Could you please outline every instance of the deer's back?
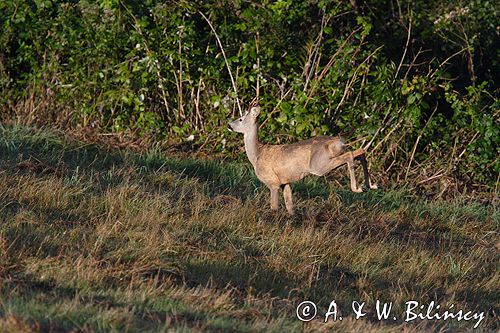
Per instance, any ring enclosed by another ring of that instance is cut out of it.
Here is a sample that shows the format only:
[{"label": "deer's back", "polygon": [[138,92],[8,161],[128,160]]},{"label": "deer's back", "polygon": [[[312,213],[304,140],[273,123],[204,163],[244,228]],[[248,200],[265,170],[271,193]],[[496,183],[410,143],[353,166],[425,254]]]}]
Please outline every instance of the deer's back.
[{"label": "deer's back", "polygon": [[342,141],[338,138],[324,136],[320,136],[292,144],[278,145],[266,145],[262,146],[255,168],[256,173],[258,178],[268,186],[275,186],[290,183],[299,180],[311,172],[311,165],[319,163],[326,163],[333,157],[342,153],[344,148]]}]

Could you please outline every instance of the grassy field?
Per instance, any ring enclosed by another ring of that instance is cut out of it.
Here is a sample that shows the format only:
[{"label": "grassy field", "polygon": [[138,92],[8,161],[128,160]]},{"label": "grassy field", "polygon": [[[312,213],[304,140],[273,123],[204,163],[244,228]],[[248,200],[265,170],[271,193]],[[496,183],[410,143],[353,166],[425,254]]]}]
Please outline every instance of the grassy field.
[{"label": "grassy field", "polygon": [[[400,190],[382,190],[356,194],[349,192],[346,178],[340,187],[321,178],[308,178],[294,186],[298,215],[292,219],[287,216],[283,204],[277,213],[269,211],[268,192],[255,178],[249,163],[223,162],[179,158],[154,149],[140,154],[127,149],[112,149],[65,139],[50,132],[0,126],[0,332],[120,331],[242,332],[459,332],[472,330],[477,320],[416,320],[404,322],[405,301],[414,300],[426,305],[433,300],[444,309],[484,312],[485,317],[476,332],[493,332],[499,330],[500,288],[498,227],[500,218],[498,207],[464,200],[429,202]],[[317,319],[305,324],[296,318],[296,306],[303,300],[315,301],[318,309]],[[392,312],[397,319],[377,320],[375,308],[376,300],[393,303]],[[336,301],[342,320],[323,322],[331,300]],[[366,316],[356,320],[350,306],[354,300],[365,303]]]}]

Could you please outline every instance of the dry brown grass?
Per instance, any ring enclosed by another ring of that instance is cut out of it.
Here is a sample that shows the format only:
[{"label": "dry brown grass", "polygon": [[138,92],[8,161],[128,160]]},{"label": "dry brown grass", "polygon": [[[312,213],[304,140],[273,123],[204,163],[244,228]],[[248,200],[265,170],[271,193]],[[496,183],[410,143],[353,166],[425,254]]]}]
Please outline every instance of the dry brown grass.
[{"label": "dry brown grass", "polygon": [[[394,312],[401,314],[406,300],[431,301],[470,310],[485,311],[487,317],[480,328],[486,332],[498,329],[499,290],[498,207],[459,200],[426,202],[399,190],[356,195],[341,189],[330,189],[322,179],[298,184],[298,217],[291,219],[284,214],[269,212],[267,191],[260,187],[246,165],[166,158],[156,152],[137,155],[124,151],[101,152],[94,146],[75,148],[48,134],[37,139],[4,128],[4,142],[0,141],[0,222],[0,326],[5,332],[84,331],[165,331],[224,332],[228,331],[405,332],[465,331],[472,328],[472,322],[421,321],[409,323],[375,320],[373,308],[377,299],[394,302]],[[305,299],[314,300],[323,315],[334,298],[346,316],[345,320],[323,324],[320,319],[304,324],[295,319],[295,306]],[[355,320],[347,313],[353,300],[365,301],[369,312],[366,318]],[[16,167],[34,159],[59,172]]]}]

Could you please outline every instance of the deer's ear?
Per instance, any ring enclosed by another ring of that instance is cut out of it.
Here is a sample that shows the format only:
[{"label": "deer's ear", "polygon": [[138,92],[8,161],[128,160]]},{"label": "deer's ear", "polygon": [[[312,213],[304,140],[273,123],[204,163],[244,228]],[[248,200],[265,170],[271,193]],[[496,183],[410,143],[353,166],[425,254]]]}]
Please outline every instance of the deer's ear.
[{"label": "deer's ear", "polygon": [[259,106],[255,106],[250,109],[250,114],[255,117],[259,115],[260,113],[260,108]]}]

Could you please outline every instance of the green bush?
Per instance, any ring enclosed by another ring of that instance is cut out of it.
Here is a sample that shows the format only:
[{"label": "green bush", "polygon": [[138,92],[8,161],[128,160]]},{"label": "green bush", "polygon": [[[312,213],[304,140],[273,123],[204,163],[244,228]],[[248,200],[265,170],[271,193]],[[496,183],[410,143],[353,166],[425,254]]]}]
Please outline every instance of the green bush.
[{"label": "green bush", "polygon": [[289,142],[321,134],[339,134],[350,140],[362,137],[374,140],[371,147],[381,169],[386,170],[396,163],[390,175],[411,174],[443,172],[469,181],[495,184],[500,169],[496,156],[500,145],[498,83],[498,34],[499,8],[495,2],[480,0],[470,2],[442,1],[398,1],[398,5],[385,1],[241,1],[237,0],[164,2],[149,0],[144,2],[105,0],[98,1],[13,0],[0,3],[0,83],[1,119],[40,124],[52,123],[60,126],[97,128],[103,131],[131,130],[141,134],[152,134],[180,143],[193,134],[195,143],[230,153],[240,140],[232,136],[225,146],[226,119],[238,114],[237,104],[224,58],[212,30],[200,13],[204,13],[215,27],[236,80],[239,96],[245,105],[258,94],[263,111],[261,138],[264,142]]}]

